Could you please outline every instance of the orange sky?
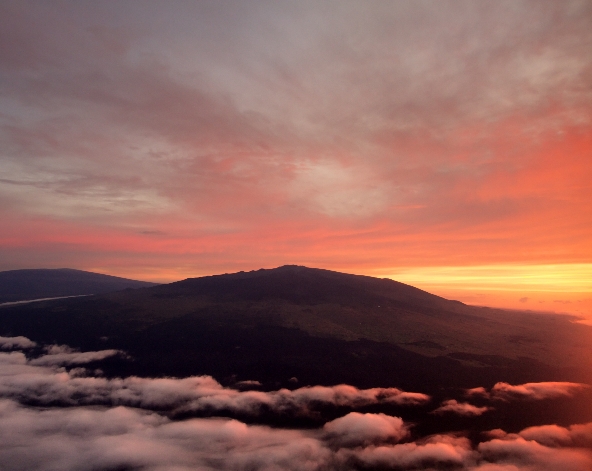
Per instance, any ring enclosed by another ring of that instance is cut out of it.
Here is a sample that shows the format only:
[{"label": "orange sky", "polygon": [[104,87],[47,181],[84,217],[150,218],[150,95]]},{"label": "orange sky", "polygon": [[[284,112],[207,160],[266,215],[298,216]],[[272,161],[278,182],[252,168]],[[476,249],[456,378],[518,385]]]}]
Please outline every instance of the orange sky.
[{"label": "orange sky", "polygon": [[0,269],[69,267],[156,281],[290,264],[297,264],[393,278],[469,303],[569,312],[592,317],[592,4],[588,2],[309,2],[173,2],[120,2],[3,2],[0,8],[0,75]]}]

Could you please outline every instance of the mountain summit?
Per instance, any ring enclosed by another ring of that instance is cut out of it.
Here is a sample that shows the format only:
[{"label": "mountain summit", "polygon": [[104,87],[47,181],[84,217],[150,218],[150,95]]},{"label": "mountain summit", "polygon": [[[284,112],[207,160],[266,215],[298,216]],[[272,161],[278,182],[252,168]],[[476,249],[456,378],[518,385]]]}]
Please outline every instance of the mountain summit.
[{"label": "mountain summit", "polygon": [[283,383],[294,376],[311,384],[334,384],[340,382],[368,386],[398,384],[408,388],[460,382],[470,387],[475,379],[495,377],[502,380],[525,381],[568,377],[574,380],[592,380],[590,360],[592,327],[573,323],[568,316],[480,308],[445,299],[396,281],[297,266],[283,266],[278,268],[194,278],[164,285],[84,297],[40,302],[27,305],[0,307],[0,335],[18,333],[39,342],[68,344],[83,349],[111,348],[127,351],[134,359],[133,369],[120,374],[183,376],[198,374],[211,374],[218,378],[252,379]]}]

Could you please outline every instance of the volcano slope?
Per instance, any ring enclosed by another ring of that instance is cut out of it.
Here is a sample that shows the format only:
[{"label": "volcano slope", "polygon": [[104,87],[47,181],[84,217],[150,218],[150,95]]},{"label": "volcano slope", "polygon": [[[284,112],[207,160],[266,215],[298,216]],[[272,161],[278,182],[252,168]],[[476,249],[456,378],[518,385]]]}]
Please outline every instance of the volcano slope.
[{"label": "volcano slope", "polygon": [[133,289],[137,288],[155,286],[155,283],[145,282],[107,275],[72,269],[20,269],[0,272],[0,303],[17,302],[36,299],[101,294],[126,289]]},{"label": "volcano slope", "polygon": [[195,278],[169,284],[80,298],[64,299],[0,308],[0,335],[24,335],[38,342],[63,343],[82,349],[113,348],[125,350],[135,361],[116,367],[126,369],[112,374],[167,375],[179,376],[209,374],[223,381],[256,380],[265,384],[290,386],[290,378],[297,378],[301,384],[333,384],[344,382],[364,387],[397,385],[431,392],[440,387],[490,386],[497,381],[517,382],[563,380],[592,382],[592,327],[575,323],[568,316],[507,311],[468,306],[456,301],[450,301],[395,281],[296,266],[285,266],[281,268]]}]

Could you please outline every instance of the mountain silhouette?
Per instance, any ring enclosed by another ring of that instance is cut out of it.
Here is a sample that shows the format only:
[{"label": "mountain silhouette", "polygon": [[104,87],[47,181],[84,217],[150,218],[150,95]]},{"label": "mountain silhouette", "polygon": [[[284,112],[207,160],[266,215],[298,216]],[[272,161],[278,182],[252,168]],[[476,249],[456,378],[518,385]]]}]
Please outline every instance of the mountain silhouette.
[{"label": "mountain silhouette", "polygon": [[291,378],[298,378],[298,384],[334,384],[343,382],[365,387],[393,386],[430,391],[443,387],[476,387],[503,381],[515,382],[562,380],[591,381],[592,327],[574,323],[566,316],[474,307],[448,300],[396,281],[297,266],[283,267],[189,279],[169,284],[78,298],[62,299],[0,308],[0,335],[24,335],[38,342],[67,344],[85,350],[114,348],[126,351],[133,360],[105,366],[105,374],[122,375],[173,376],[209,374],[224,382],[254,380],[273,386],[293,387]]},{"label": "mountain silhouette", "polygon": [[157,284],[133,280],[107,275],[72,269],[20,269],[0,272],[0,303],[48,298],[95,294],[99,294],[131,288],[155,286]]}]

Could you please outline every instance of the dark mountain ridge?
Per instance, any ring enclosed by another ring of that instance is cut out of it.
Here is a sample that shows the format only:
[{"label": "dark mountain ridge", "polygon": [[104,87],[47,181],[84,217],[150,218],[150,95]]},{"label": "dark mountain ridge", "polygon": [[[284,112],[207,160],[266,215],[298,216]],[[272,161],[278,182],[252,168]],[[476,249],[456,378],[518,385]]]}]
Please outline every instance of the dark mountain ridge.
[{"label": "dark mountain ridge", "polygon": [[212,297],[218,301],[255,301],[279,299],[296,304],[313,304],[334,303],[345,305],[365,305],[384,298],[402,304],[429,307],[451,307],[461,303],[457,301],[450,301],[414,287],[386,278],[382,279],[366,276],[341,273],[328,270],[294,265],[286,265],[275,269],[262,269],[254,271],[192,278],[162,286],[157,290],[168,295],[189,295],[193,296],[206,295]]},{"label": "dark mountain ridge", "polygon": [[273,269],[194,278],[169,284],[78,298],[62,299],[0,308],[0,335],[24,335],[38,342],[67,344],[85,350],[112,348],[127,351],[134,360],[102,367],[109,375],[179,376],[209,374],[228,384],[241,380],[258,380],[270,387],[295,386],[288,380],[296,376],[301,384],[333,384],[344,382],[362,387],[393,386],[432,392],[441,387],[476,387],[502,381],[592,381],[592,327],[572,323],[569,317],[479,308],[448,300],[395,281],[296,266],[286,266]]},{"label": "dark mountain ridge", "polygon": [[13,270],[0,272],[0,303],[48,298],[97,294],[101,294],[130,288],[133,289],[156,286],[156,283],[145,282],[79,270],[63,268],[65,269],[29,269]]}]

